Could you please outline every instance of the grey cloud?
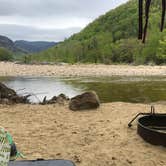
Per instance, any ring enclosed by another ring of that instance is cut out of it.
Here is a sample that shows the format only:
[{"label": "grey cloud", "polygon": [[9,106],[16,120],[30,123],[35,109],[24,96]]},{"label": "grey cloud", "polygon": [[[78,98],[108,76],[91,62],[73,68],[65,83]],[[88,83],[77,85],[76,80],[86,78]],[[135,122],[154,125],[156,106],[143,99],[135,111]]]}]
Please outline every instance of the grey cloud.
[{"label": "grey cloud", "polygon": [[77,27],[73,27],[65,29],[39,29],[37,28],[24,26],[1,24],[0,27],[0,34],[6,36],[7,36],[13,40],[18,40],[23,39],[31,41],[35,40],[42,41],[61,41],[70,36],[74,33],[79,32],[81,28]]},{"label": "grey cloud", "polygon": [[[49,40],[58,41],[62,40],[79,31],[80,29],[86,26],[89,22],[113,8],[129,0],[0,0],[0,34],[8,36],[15,40],[19,39],[32,40]],[[44,29],[40,29],[41,26]],[[80,26],[81,28],[76,28]]]},{"label": "grey cloud", "polygon": [[82,17],[96,17],[96,15],[101,14],[105,12],[123,2],[126,2],[127,0],[77,0],[0,0],[0,15],[15,15],[29,17],[36,17],[41,16],[39,17],[55,16],[64,17],[62,16]]}]

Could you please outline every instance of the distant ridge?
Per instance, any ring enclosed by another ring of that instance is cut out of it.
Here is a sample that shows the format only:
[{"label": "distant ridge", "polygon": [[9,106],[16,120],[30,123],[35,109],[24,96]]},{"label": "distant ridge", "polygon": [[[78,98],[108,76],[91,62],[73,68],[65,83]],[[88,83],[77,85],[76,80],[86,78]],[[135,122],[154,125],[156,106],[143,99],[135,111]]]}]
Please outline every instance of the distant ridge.
[{"label": "distant ridge", "polygon": [[26,51],[25,51],[20,48],[16,47],[14,42],[12,40],[5,36],[0,35],[0,47],[2,47],[6,49],[11,51],[12,52],[17,52],[26,53]]},{"label": "distant ridge", "polygon": [[20,40],[16,40],[18,41],[14,41],[16,42],[14,43],[17,48],[20,48],[30,53],[34,53],[42,51],[54,46],[58,43],[54,42],[50,42],[42,41],[30,41]]},{"label": "distant ridge", "polygon": [[5,36],[1,35],[0,36],[0,47],[4,48],[14,53],[36,53],[41,51],[46,50],[51,47],[55,46],[58,43],[54,42],[40,41],[34,41],[30,42],[32,41],[18,40],[14,42],[15,41],[13,41],[9,38]]}]

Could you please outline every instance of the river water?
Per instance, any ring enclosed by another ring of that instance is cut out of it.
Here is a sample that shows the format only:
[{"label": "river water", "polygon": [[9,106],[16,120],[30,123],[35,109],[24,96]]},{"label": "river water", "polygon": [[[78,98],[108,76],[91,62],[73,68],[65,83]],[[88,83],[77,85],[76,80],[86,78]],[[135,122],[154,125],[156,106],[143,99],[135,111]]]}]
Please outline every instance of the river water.
[{"label": "river water", "polygon": [[159,101],[166,101],[166,77],[131,77],[97,77],[92,78],[84,77],[70,77],[66,78],[46,77],[1,77],[0,80],[4,83],[11,88],[16,89],[17,93],[21,95],[32,94],[32,97],[29,99],[33,102],[37,102],[42,101],[46,95],[49,100],[52,96],[56,96],[62,93],[66,94],[70,98],[83,92],[87,91],[92,90],[96,91],[100,98],[101,102],[115,102],[119,101],[123,102],[140,103],[147,103]]}]

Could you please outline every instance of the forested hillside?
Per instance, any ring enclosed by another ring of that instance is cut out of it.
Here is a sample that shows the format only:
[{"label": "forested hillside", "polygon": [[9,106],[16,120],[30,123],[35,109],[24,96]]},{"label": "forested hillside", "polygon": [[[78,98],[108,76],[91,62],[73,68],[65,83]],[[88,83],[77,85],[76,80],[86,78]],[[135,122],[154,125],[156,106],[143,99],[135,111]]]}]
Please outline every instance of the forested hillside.
[{"label": "forested hillside", "polygon": [[21,49],[15,46],[15,44],[12,40],[5,36],[0,35],[0,47],[4,48],[11,51],[12,52],[16,53],[17,52],[25,53],[24,50]]},{"label": "forested hillside", "polygon": [[125,4],[115,9],[110,11],[104,15],[100,17],[90,24],[78,34],[75,34],[68,39],[61,43],[39,54],[32,55],[28,57],[28,61],[61,61],[70,63],[74,63],[78,62],[83,63],[104,63],[106,64],[117,63],[148,64],[151,63],[159,64],[166,63],[166,30],[162,33],[159,32],[159,29],[161,17],[161,1],[154,0],[151,7],[148,33],[147,38],[146,44],[142,44],[141,42],[137,40],[138,26],[138,0],[130,0]]},{"label": "forested hillside", "polygon": [[19,55],[24,55],[26,52],[23,50],[15,46],[14,42],[12,40],[5,36],[0,35],[0,61],[9,61],[13,60],[16,55],[18,56]]},{"label": "forested hillside", "polygon": [[27,54],[30,53],[39,52],[47,49],[56,45],[58,43],[53,42],[37,41],[32,42],[20,40],[15,42],[13,41],[9,38],[5,36],[0,35],[0,61],[17,60],[19,61],[23,59],[23,57],[28,56]]}]

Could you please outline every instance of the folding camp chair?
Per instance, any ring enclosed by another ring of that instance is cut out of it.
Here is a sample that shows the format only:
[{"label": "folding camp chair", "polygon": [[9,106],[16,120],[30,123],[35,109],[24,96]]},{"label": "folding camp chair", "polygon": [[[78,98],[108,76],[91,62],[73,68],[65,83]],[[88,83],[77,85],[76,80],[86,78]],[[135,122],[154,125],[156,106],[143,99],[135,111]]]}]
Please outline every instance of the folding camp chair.
[{"label": "folding camp chair", "polygon": [[27,161],[13,161],[9,162],[9,166],[75,166],[75,165],[72,161],[66,160],[31,160]]},{"label": "folding camp chair", "polygon": [[0,126],[0,166],[8,166],[8,165],[10,158],[10,154],[11,148],[9,143],[8,140],[6,131],[2,128]]}]

